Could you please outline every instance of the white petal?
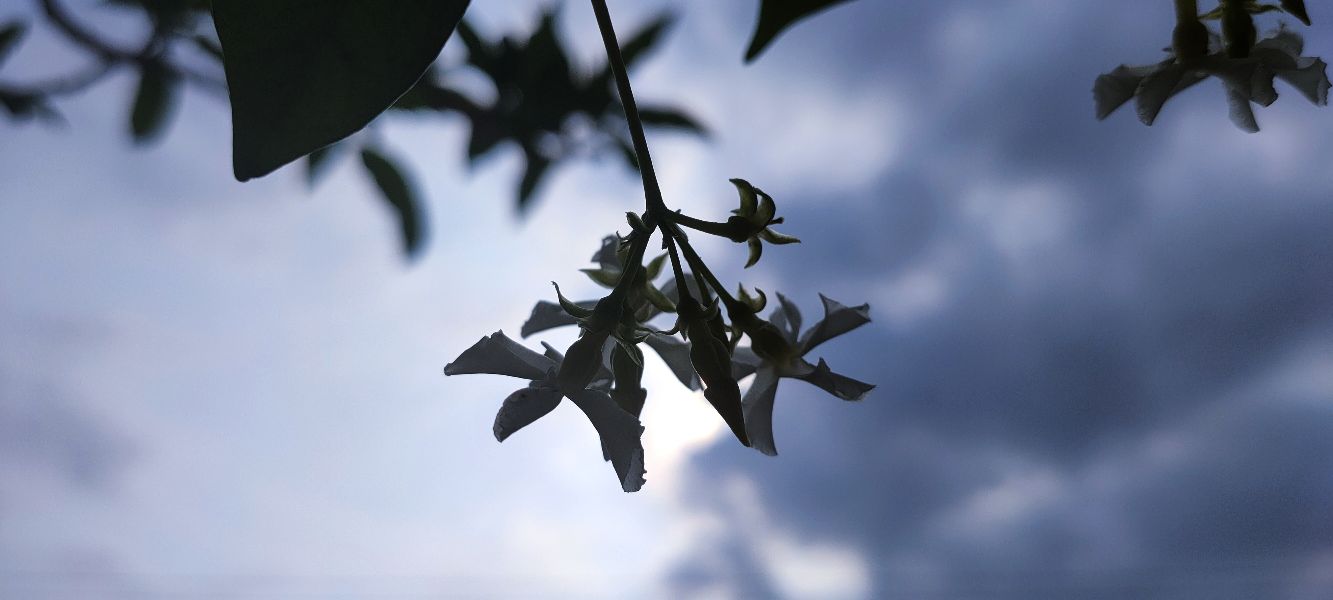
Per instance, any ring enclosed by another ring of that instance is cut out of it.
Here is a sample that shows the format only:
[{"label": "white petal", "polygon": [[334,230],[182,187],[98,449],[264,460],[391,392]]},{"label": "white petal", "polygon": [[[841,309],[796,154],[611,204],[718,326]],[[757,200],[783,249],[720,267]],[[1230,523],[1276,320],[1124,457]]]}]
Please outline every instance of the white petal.
[{"label": "white petal", "polygon": [[675,337],[658,334],[651,334],[643,342],[653,349],[662,359],[681,383],[692,390],[700,390],[700,383],[692,365],[689,353],[689,344]]},{"label": "white petal", "polygon": [[562,397],[557,390],[545,387],[527,387],[514,392],[505,399],[495,418],[493,432],[497,440],[502,442],[515,432],[551,412],[559,403]]},{"label": "white petal", "polygon": [[1133,97],[1143,78],[1158,68],[1157,65],[1134,67],[1120,65],[1111,72],[1102,74],[1096,79],[1093,90],[1097,119],[1101,120],[1105,118]]},{"label": "white petal", "polygon": [[586,415],[600,436],[604,457],[609,459],[625,492],[634,492],[639,490],[645,482],[642,444],[641,439],[644,428],[637,418],[621,409],[606,392],[595,390],[583,390],[574,394],[571,399]]},{"label": "white petal", "polygon": [[824,317],[802,336],[798,346],[798,353],[803,355],[829,339],[846,333],[870,322],[868,304],[852,307],[845,306],[821,294],[820,295],[824,310]]},{"label": "white petal", "polygon": [[[547,301],[539,301],[534,307],[528,319],[522,326],[520,333],[524,338],[536,333],[558,327],[577,324],[577,319],[565,312],[559,304]],[[591,309],[596,302],[579,302],[578,305]]]},{"label": "white petal", "polygon": [[777,451],[773,435],[772,424],[775,395],[779,379],[775,371],[770,367],[761,367],[742,400],[742,405],[747,435],[753,448],[769,456],[777,456]]},{"label": "white petal", "polygon": [[1230,118],[1237,127],[1249,133],[1255,133],[1260,130],[1252,108],[1249,96],[1242,91],[1228,86],[1227,93],[1227,99],[1230,110]]},{"label": "white petal", "polygon": [[779,292],[777,296],[780,304],[771,315],[769,320],[787,335],[788,339],[794,343],[802,328],[802,317],[797,306]]},{"label": "white petal", "polygon": [[832,372],[824,360],[820,359],[819,363],[806,375],[800,378],[824,390],[840,399],[850,401],[861,401],[867,393],[875,388],[875,385],[863,382]]},{"label": "white petal", "polygon": [[474,374],[490,374],[505,375],[534,381],[544,379],[548,371],[556,366],[550,359],[527,348],[507,337],[500,330],[493,334],[483,338],[464,352],[444,369],[445,375]]},{"label": "white petal", "polygon": [[1313,103],[1322,106],[1328,104],[1328,94],[1330,87],[1330,81],[1327,74],[1327,64],[1321,59],[1314,58],[1299,60],[1297,69],[1278,72],[1276,76],[1294,87]]}]

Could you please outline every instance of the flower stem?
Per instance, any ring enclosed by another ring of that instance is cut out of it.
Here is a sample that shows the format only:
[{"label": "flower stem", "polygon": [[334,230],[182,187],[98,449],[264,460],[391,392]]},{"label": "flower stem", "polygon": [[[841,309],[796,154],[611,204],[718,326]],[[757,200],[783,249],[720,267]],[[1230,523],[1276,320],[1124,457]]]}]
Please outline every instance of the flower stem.
[{"label": "flower stem", "polygon": [[667,219],[676,224],[684,226],[705,233],[729,239],[732,239],[732,228],[726,223],[716,222],[703,220],[677,212],[667,214]]},{"label": "flower stem", "polygon": [[696,276],[702,275],[730,312],[737,310],[739,304],[729,293],[694,250],[685,238],[682,232],[673,224],[663,224],[663,236],[671,236],[677,241],[686,260],[690,265]]},{"label": "flower stem", "polygon": [[643,182],[647,212],[646,223],[651,227],[655,227],[668,211],[659,186],[648,148],[641,119],[634,98],[623,57],[619,47],[605,0],[591,0],[592,5],[606,50],[609,64],[614,75],[621,102],[624,109]]}]

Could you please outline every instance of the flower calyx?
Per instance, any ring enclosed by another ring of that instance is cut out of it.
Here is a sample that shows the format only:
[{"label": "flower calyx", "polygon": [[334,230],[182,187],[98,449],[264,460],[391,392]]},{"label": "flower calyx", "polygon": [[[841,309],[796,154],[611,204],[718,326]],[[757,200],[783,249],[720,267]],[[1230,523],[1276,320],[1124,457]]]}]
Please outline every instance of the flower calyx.
[{"label": "flower calyx", "polygon": [[801,242],[797,238],[777,232],[770,226],[783,223],[785,219],[775,216],[776,208],[773,198],[743,179],[733,178],[731,182],[738,190],[740,197],[740,207],[732,211],[734,215],[727,220],[727,237],[737,243],[747,243],[749,247],[749,257],[745,266],[747,268],[757,263],[762,253],[762,241],[777,245],[782,245]]}]

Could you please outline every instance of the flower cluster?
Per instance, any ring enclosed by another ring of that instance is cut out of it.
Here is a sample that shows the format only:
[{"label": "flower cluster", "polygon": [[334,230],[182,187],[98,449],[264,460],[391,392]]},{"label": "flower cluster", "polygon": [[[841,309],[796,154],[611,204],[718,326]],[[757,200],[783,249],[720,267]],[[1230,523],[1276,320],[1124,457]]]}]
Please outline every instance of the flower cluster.
[{"label": "flower cluster", "polygon": [[[1313,104],[1327,105],[1330,82],[1326,73],[1326,63],[1318,57],[1304,57],[1302,37],[1283,26],[1264,39],[1257,41],[1252,15],[1284,9],[1309,24],[1302,3],[1284,3],[1283,7],[1236,0],[1224,0],[1216,9],[1198,17],[1186,16],[1177,24],[1167,59],[1155,64],[1142,66],[1121,66],[1098,77],[1093,88],[1097,119],[1104,119],[1131,99],[1135,100],[1137,116],[1145,125],[1152,125],[1168,99],[1210,77],[1216,77],[1224,85],[1232,122],[1247,133],[1260,131],[1252,105],[1269,106],[1279,98],[1273,80],[1281,79],[1295,88]],[[1221,36],[1207,28],[1201,20],[1221,20]]]},{"label": "flower cluster", "polygon": [[[850,308],[821,295],[825,317],[803,332],[801,313],[785,295],[776,294],[779,305],[766,321],[757,314],[767,306],[767,295],[759,290],[753,295],[742,286],[735,297],[724,288],[691,246],[682,228],[690,228],[749,245],[751,266],[760,258],[761,241],[783,244],[799,241],[769,228],[780,223],[773,198],[743,180],[733,179],[742,203],[727,222],[710,222],[667,211],[627,216],[632,230],[628,236],[607,236],[592,259],[596,266],[581,271],[610,292],[597,300],[571,301],[556,288],[556,302],[539,301],[519,332],[525,337],[557,327],[577,325],[581,335],[562,355],[545,343],[545,354],[531,350],[498,332],[480,340],[445,368],[446,375],[486,373],[517,377],[530,382],[503,401],[493,428],[499,442],[555,409],[564,397],[585,413],[600,437],[604,459],[611,462],[624,491],[637,491],[644,482],[641,414],[648,395],[642,384],[645,345],[655,352],[687,389],[701,391],[741,444],[775,456],[772,419],[777,385],[781,378],[800,379],[844,400],[860,400],[875,386],[833,372],[822,358],[813,363],[806,358],[819,344],[870,322],[868,304]],[[666,253],[644,262],[649,239],[659,231]],[[742,396],[740,382],[753,375],[753,380]],[[658,284],[669,260],[671,277]]]}]

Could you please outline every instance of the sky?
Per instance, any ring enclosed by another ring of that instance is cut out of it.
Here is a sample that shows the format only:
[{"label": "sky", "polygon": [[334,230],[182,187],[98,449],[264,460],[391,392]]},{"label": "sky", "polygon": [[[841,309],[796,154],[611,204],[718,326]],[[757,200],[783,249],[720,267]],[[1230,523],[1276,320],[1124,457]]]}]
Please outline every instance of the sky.
[{"label": "sky", "polygon": [[[743,271],[745,249],[717,239],[696,243],[723,280],[785,293],[814,322],[822,293],[846,304],[870,303],[873,323],[819,348],[834,370],[879,385],[863,402],[845,403],[797,381],[780,385],[774,425],[779,457],[740,447],[706,402],[650,359],[644,420],[648,485],[639,494],[622,494],[584,418],[568,404],[499,445],[490,432],[496,409],[522,381],[486,376],[444,377],[440,368],[481,337],[501,329],[512,336],[555,279],[570,296],[593,297],[597,288],[575,271],[643,200],[637,179],[612,159],[561,167],[524,218],[515,214],[511,189],[522,163],[512,149],[467,169],[463,121],[398,116],[376,126],[429,199],[430,245],[416,262],[401,259],[393,221],[351,159],[310,190],[299,167],[240,185],[231,178],[227,106],[207,93],[188,93],[160,143],[133,148],[125,132],[134,79],[123,73],[60,105],[66,127],[0,122],[0,596],[25,598],[592,597],[1325,599],[1333,590],[1333,282],[1333,120],[1290,89],[1258,115],[1263,132],[1249,135],[1231,126],[1221,85],[1209,80],[1169,102],[1154,127],[1141,126],[1127,107],[1101,123],[1093,117],[1092,80],[1117,65],[1158,62],[1172,27],[1170,3],[1055,3],[1039,0],[846,3],[784,34],[755,65],[741,64],[753,3],[673,2],[681,18],[662,47],[633,76],[637,96],[687,107],[714,132],[708,141],[667,133],[649,136],[667,203],[697,217],[720,218],[737,202],[728,177],[744,177],[771,193],[799,245],[767,249],[761,264]],[[61,40],[40,29],[0,71],[0,81],[30,80],[79,62]],[[475,3],[468,16],[487,34],[530,29],[543,2]],[[584,66],[601,64],[592,12],[576,1],[563,8],[560,25]],[[1306,55],[1333,55],[1332,14],[1313,3]],[[647,20],[667,2],[610,2],[622,33]],[[132,31],[133,22],[83,2],[79,16],[113,34]],[[5,3],[0,20],[31,9]],[[567,346],[572,331],[540,338]]]}]

